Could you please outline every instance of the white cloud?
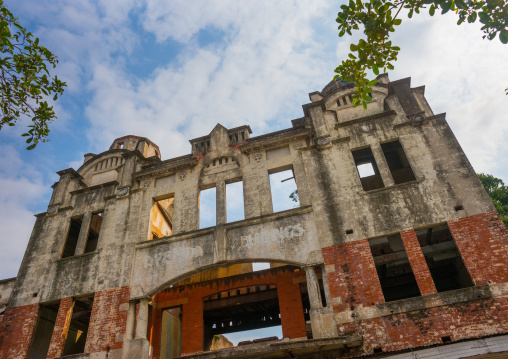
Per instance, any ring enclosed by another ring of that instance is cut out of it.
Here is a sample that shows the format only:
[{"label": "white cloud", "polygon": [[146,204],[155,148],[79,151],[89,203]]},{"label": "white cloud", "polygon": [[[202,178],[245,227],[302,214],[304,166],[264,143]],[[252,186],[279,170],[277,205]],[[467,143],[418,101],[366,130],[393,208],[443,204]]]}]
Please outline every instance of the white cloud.
[{"label": "white cloud", "polygon": [[423,14],[412,21],[405,21],[394,37],[394,42],[401,47],[402,51],[394,72],[390,74],[391,80],[412,76],[412,86],[426,85],[426,97],[435,113],[447,112],[447,120],[477,172],[491,172],[508,179],[508,168],[505,154],[508,149],[508,145],[505,140],[508,136],[508,123],[505,119],[508,108],[508,98],[504,93],[504,88],[508,87],[508,69],[505,65],[508,54],[508,46],[502,44],[497,38],[492,41],[483,40],[479,24],[470,24],[456,25],[457,17],[452,14],[444,16],[430,16]]},{"label": "white cloud", "polygon": [[[331,77],[331,66],[333,59],[324,59],[318,55],[324,45],[314,40],[313,22],[330,9],[324,1],[313,3],[312,7],[303,2],[262,3],[237,5],[237,3],[207,2],[189,5],[176,2],[163,5],[151,0],[147,6],[144,24],[147,30],[152,31],[161,42],[169,38],[190,42],[176,62],[158,68],[150,79],[138,79],[111,64],[100,64],[93,68],[94,77],[90,85],[95,94],[86,111],[92,125],[88,137],[97,142],[97,148],[105,148],[112,139],[129,131],[148,137],[159,145],[165,158],[188,153],[190,149],[187,139],[207,134],[218,121],[227,127],[250,124],[257,135],[274,128],[289,127],[293,117],[302,115],[300,107],[317,82],[319,89],[322,85],[317,79]],[[227,31],[227,42],[199,48],[192,37],[201,30],[212,27]]]},{"label": "white cloud", "polygon": [[41,173],[26,165],[21,159],[18,153],[13,147],[2,145],[0,149],[0,166],[2,170],[0,174],[0,209],[0,250],[0,278],[6,278],[16,276],[35,221],[32,210],[34,204],[42,200],[47,193],[48,187],[43,185]]}]

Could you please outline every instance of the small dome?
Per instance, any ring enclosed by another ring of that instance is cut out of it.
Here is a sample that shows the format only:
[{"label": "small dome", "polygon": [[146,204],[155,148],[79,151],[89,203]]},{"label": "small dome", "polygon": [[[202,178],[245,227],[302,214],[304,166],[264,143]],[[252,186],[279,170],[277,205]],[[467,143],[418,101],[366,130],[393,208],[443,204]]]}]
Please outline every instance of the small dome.
[{"label": "small dome", "polygon": [[321,90],[321,94],[323,95],[327,95],[331,93],[335,90],[341,87],[348,85],[354,85],[354,83],[353,82],[349,82],[343,81],[339,78],[337,80],[333,80],[329,83]]}]

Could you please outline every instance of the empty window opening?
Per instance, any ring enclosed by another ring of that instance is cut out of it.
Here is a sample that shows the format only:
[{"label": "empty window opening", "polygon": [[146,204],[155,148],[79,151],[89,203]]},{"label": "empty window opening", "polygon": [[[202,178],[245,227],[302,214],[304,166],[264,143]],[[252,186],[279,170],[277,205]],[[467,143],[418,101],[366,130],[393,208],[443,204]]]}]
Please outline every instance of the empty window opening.
[{"label": "empty window opening", "polygon": [[363,149],[352,151],[353,158],[358,171],[363,189],[367,191],[384,187],[384,185],[371,149],[370,147]]},{"label": "empty window opening", "polygon": [[75,252],[83,220],[83,216],[78,216],[80,217],[71,218],[70,228],[69,229],[64,248],[62,255],[62,258],[73,256]]},{"label": "empty window opening", "polygon": [[59,307],[59,302],[54,304],[46,305],[40,305],[39,309],[36,327],[33,338],[27,358],[32,359],[46,358],[49,348],[51,339],[54,329],[56,319]]},{"label": "empty window opening", "polygon": [[297,194],[297,188],[293,169],[289,169],[278,172],[272,173],[269,176],[271,191],[273,208],[273,212],[278,212],[298,207],[300,206],[298,195],[295,196],[295,191]]},{"label": "empty window opening", "polygon": [[413,181],[416,179],[403,148],[400,142],[398,140],[390,142],[381,144],[381,147],[391,173],[395,184],[398,184]]},{"label": "empty window opening", "polygon": [[160,238],[170,236],[172,235],[174,204],[174,198],[170,197],[162,200],[154,201],[154,204],[152,208],[151,238],[152,239]]},{"label": "empty window opening", "polygon": [[117,144],[117,149],[124,149],[124,143],[122,142],[118,143]]},{"label": "empty window opening", "polygon": [[232,222],[239,221],[245,219],[244,210],[243,181],[237,181],[239,182],[230,183],[226,184],[226,210],[227,222]]},{"label": "empty window opening", "polygon": [[200,191],[199,202],[199,228],[206,228],[216,226],[216,187],[205,189]]},{"label": "empty window opening", "polygon": [[84,253],[92,252],[96,250],[100,231],[103,218],[103,214],[104,213],[101,212],[92,214],[87,240],[85,248]]},{"label": "empty window opening", "polygon": [[204,320],[204,351],[213,350],[262,342],[276,341],[282,337],[281,322],[277,291],[276,285],[258,285],[231,290],[204,298],[203,316]]},{"label": "empty window opening", "polygon": [[438,292],[442,292],[457,289],[469,287],[474,285],[462,259],[447,225],[445,224],[440,226],[416,231],[416,234],[424,255],[436,288]]},{"label": "empty window opening", "polygon": [[71,310],[71,319],[66,340],[64,346],[63,355],[70,355],[84,353],[85,346],[93,303],[93,297],[89,298],[82,298],[74,300]]},{"label": "empty window opening", "polygon": [[386,302],[414,297],[421,295],[405,249],[401,238],[398,233],[397,235],[370,240],[369,241],[370,248],[373,256],[384,297]]},{"label": "empty window opening", "polygon": [[176,307],[163,310],[162,315],[161,340],[161,344],[160,359],[166,359],[175,358],[181,356],[182,327],[182,311],[181,307]]}]

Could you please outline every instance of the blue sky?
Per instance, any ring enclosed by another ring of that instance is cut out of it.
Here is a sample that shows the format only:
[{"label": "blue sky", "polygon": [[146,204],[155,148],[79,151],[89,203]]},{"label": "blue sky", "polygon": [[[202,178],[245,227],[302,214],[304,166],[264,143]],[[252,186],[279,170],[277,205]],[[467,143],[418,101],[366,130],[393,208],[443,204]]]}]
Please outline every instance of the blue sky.
[{"label": "blue sky", "polygon": [[[78,168],[87,152],[99,153],[107,149],[115,138],[130,134],[148,137],[160,146],[163,159],[190,153],[189,139],[208,134],[218,122],[229,128],[249,124],[256,136],[291,126],[290,120],[302,116],[301,105],[309,102],[308,93],[322,89],[331,79],[337,62],[346,56],[351,39],[338,39],[334,17],[341,3],[322,0],[308,1],[189,1],[131,0],[122,1],[6,0],[6,4],[27,28],[39,37],[42,44],[58,55],[60,62],[55,73],[68,84],[67,90],[55,106],[59,118],[52,124],[50,142],[27,152],[20,135],[27,123],[1,130],[0,139],[0,278],[15,277],[34,222],[33,213],[45,212],[51,193],[51,185],[59,179],[55,172],[69,167]],[[447,119],[477,172],[489,172],[508,181],[507,150],[508,114],[508,97],[504,95],[504,88],[508,87],[508,46],[503,46],[497,39],[491,42],[482,39],[478,24],[456,26],[455,14],[431,18],[425,15],[403,23],[393,41],[403,49],[395,68],[389,75],[392,80],[412,76],[412,86],[426,85],[426,97],[436,113],[447,112]]]}]

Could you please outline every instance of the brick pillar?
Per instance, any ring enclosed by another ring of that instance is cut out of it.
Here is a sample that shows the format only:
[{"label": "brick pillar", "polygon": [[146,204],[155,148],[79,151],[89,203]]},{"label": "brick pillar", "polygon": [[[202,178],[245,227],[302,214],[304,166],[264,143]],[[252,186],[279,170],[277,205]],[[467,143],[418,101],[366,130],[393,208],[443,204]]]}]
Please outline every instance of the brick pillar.
[{"label": "brick pillar", "polygon": [[410,229],[400,232],[401,237],[413,271],[415,277],[420,291],[422,295],[437,293],[437,291],[427,264],[419,243],[415,231]]},{"label": "brick pillar", "polygon": [[451,233],[468,271],[475,285],[481,285],[489,282],[494,283],[502,283],[508,281],[508,230],[500,218],[496,211],[494,211],[463,218],[448,222]]},{"label": "brick pillar", "polygon": [[91,353],[105,351],[110,350],[121,349],[123,346],[123,335],[126,331],[127,314],[129,307],[129,287],[118,288],[101,291],[95,293],[85,348],[85,353]]},{"label": "brick pillar", "polygon": [[352,306],[362,306],[366,307],[371,306],[376,303],[384,303],[384,298],[372,255],[367,239],[327,247],[322,249],[324,260],[326,266],[328,283],[330,290],[334,311],[339,312],[350,310]]},{"label": "brick pillar", "polygon": [[304,315],[302,302],[300,288],[298,283],[293,283],[292,278],[286,278],[286,280],[276,283],[278,296],[281,319],[282,331],[284,337],[295,338],[306,337],[306,332]]},{"label": "brick pillar", "polygon": [[160,356],[161,335],[162,317],[162,310],[152,306],[151,327],[151,333],[149,337],[150,343],[151,348],[152,346],[153,354],[153,358],[159,358]]},{"label": "brick pillar", "polygon": [[189,302],[182,305],[182,344],[181,349],[183,355],[194,353],[199,351],[203,351],[204,332],[203,313],[203,301],[201,297],[197,296],[189,297]]},{"label": "brick pillar", "polygon": [[59,309],[57,315],[52,337],[51,339],[47,357],[47,359],[57,358],[62,356],[65,343],[67,336],[71,318],[72,314],[73,299],[69,297],[61,299]]},{"label": "brick pillar", "polygon": [[38,311],[38,305],[36,304],[12,308],[8,308],[5,313],[0,323],[0,358],[26,358],[29,350],[32,334],[35,329]]}]

